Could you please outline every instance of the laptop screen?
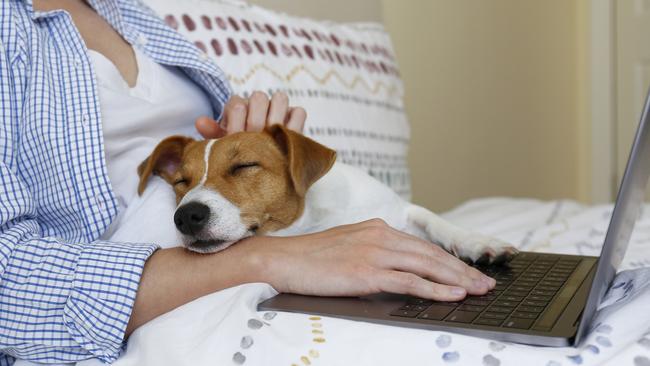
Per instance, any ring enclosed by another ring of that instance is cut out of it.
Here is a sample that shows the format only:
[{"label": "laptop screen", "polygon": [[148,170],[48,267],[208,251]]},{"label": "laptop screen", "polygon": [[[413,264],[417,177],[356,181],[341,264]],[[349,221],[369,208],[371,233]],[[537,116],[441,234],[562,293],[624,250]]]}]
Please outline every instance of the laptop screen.
[{"label": "laptop screen", "polygon": [[576,337],[576,343],[580,342],[581,338],[586,334],[597,307],[608,289],[625,254],[635,223],[638,218],[645,194],[646,186],[650,173],[650,90],[643,109],[635,138],[623,178],[619,190],[618,195],[598,263],[597,271],[595,275],[587,302]]}]

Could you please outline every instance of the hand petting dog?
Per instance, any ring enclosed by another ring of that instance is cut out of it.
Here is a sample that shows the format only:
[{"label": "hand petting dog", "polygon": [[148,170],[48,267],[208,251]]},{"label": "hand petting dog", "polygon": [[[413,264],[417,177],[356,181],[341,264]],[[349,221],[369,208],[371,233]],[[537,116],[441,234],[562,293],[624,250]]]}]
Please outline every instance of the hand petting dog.
[{"label": "hand petting dog", "polygon": [[225,104],[222,119],[218,122],[208,116],[203,116],[197,119],[195,125],[198,132],[206,139],[213,139],[218,138],[241,131],[262,131],[266,125],[281,124],[294,131],[302,132],[307,116],[306,111],[300,107],[290,107],[287,94],[283,92],[277,92],[269,99],[265,93],[256,91],[247,99],[235,95]]}]

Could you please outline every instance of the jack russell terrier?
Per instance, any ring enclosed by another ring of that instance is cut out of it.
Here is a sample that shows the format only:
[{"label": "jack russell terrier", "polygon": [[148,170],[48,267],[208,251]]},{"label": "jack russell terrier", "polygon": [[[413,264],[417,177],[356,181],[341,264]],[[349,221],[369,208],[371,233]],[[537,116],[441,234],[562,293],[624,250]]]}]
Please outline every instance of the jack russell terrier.
[{"label": "jack russell terrier", "polygon": [[173,220],[186,248],[195,252],[210,253],[222,250],[244,238],[255,235],[287,236],[322,231],[336,226],[379,218],[394,228],[414,235],[437,244],[457,256],[466,260],[493,263],[507,261],[518,251],[508,243],[459,228],[445,221],[431,211],[405,201],[388,187],[357,168],[336,162],[336,152],[302,135],[275,124],[261,132],[241,132],[216,140],[196,140],[181,136],[171,136],[160,142],[149,157],[138,166],[139,181],[138,192],[141,196],[151,176],[158,175],[173,187],[176,197],[176,207]]}]

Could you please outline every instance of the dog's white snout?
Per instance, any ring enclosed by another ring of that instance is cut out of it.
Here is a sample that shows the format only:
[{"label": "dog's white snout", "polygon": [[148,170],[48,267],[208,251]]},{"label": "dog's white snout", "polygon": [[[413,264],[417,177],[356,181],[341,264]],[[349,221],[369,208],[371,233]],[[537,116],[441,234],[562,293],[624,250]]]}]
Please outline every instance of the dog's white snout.
[{"label": "dog's white snout", "polygon": [[183,198],[179,204],[174,218],[177,228],[183,235],[185,247],[200,252],[212,252],[226,248],[225,243],[231,243],[252,235],[246,225],[242,222],[240,209],[215,190],[199,185],[188,192]]}]

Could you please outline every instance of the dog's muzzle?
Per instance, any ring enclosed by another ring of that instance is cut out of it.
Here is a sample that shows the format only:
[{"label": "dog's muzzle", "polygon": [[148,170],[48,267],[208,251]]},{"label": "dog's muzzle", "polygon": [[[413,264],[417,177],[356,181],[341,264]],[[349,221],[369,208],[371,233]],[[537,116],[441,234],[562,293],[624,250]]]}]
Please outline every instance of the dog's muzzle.
[{"label": "dog's muzzle", "polygon": [[178,230],[183,234],[191,236],[195,236],[201,232],[209,221],[211,212],[209,207],[207,205],[197,202],[190,202],[178,208],[174,215],[174,222]]}]

